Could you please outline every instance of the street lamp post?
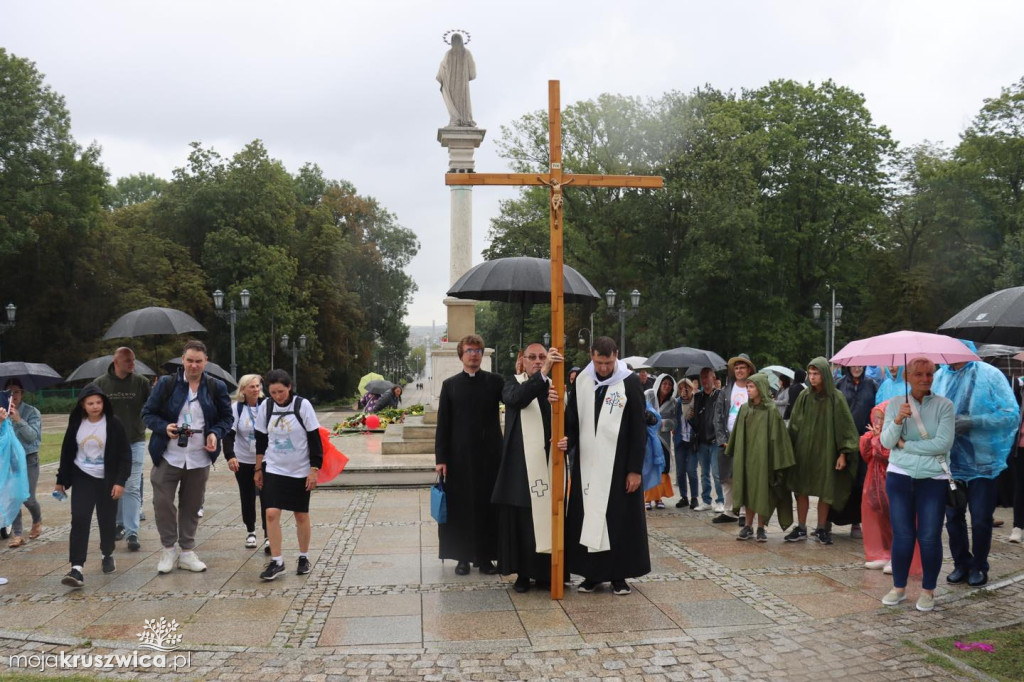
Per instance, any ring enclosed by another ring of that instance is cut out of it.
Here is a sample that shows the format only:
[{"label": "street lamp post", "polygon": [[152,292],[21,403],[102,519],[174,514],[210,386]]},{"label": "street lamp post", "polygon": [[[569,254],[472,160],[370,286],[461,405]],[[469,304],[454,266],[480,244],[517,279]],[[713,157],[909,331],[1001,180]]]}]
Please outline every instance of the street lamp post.
[{"label": "street lamp post", "polygon": [[625,300],[621,300],[618,308],[615,308],[615,304],[617,295],[613,289],[609,289],[605,294],[607,306],[607,313],[612,317],[618,317],[620,324],[620,344],[619,351],[620,357],[626,356],[625,347],[625,323],[627,319],[637,314],[640,302],[641,294],[636,288],[629,294],[630,304],[628,308]]},{"label": "street lamp post", "polygon": [[826,359],[830,359],[835,353],[835,328],[841,325],[841,319],[843,311],[843,307],[841,303],[836,303],[835,298],[835,291],[832,289],[832,305],[831,310],[826,310],[824,321],[821,320],[822,307],[817,301],[812,307],[813,318],[815,322],[824,328],[826,333],[825,342],[825,349]]},{"label": "street lamp post", "polygon": [[16,307],[13,303],[9,303],[5,308],[6,316],[6,321],[0,323],[0,337],[9,329],[14,327],[16,323]]},{"label": "street lamp post", "polygon": [[307,337],[304,333],[298,338],[297,342],[292,342],[289,347],[289,336],[285,333],[281,338],[280,345],[283,350],[287,352],[291,352],[293,361],[292,382],[293,393],[297,392],[297,362],[299,354],[307,349]]},{"label": "street lamp post", "polygon": [[224,300],[224,293],[218,289],[213,292],[215,308],[214,312],[219,318],[228,320],[230,325],[231,359],[230,371],[233,378],[237,381],[236,347],[235,336],[235,327],[237,319],[248,314],[251,295],[247,289],[243,289],[240,293],[241,309],[236,311],[233,298],[229,301],[230,305],[227,311],[223,310]]}]

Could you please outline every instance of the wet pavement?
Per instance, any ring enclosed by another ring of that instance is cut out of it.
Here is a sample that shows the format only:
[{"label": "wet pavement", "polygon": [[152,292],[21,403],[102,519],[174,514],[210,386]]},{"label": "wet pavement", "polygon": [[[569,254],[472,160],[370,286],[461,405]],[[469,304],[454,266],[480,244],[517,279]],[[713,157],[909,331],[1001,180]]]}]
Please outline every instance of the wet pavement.
[{"label": "wet pavement", "polygon": [[[212,475],[196,546],[207,572],[156,574],[159,546],[149,503],[137,553],[118,543],[116,572],[105,576],[99,569],[98,537],[94,527],[84,589],[72,590],[59,583],[67,566],[68,507],[48,495],[55,468],[45,466],[39,480],[45,532],[16,551],[0,545],[0,575],[11,581],[0,590],[0,673],[13,655],[51,655],[141,651],[139,637],[148,619],[174,620],[181,638],[174,655],[189,653],[188,664],[175,674],[208,679],[274,678],[278,680],[366,679],[554,679],[611,677],[622,679],[820,679],[838,675],[858,679],[977,678],[968,670],[940,668],[917,643],[929,638],[1022,621],[1024,547],[1007,543],[1010,510],[996,511],[1008,527],[995,530],[989,587],[978,589],[943,584],[950,562],[944,563],[935,612],[919,613],[912,607],[918,591],[912,578],[907,603],[892,609],[878,602],[891,585],[890,577],[864,568],[860,542],[837,528],[834,545],[783,542],[780,528],[770,527],[768,543],[737,542],[735,524],[711,524],[714,514],[670,508],[647,513],[653,573],[632,583],[633,594],[615,597],[608,589],[584,595],[567,586],[563,601],[552,601],[547,592],[514,593],[510,576],[454,575],[454,563],[437,560],[437,533],[426,488],[321,489],[312,496],[312,573],[295,575],[297,544],[291,514],[284,513],[285,574],[269,584],[257,578],[267,560],[262,550],[245,549],[235,480],[222,463]],[[335,441],[354,461],[379,455],[379,435],[356,434]],[[129,664],[105,671],[120,676],[168,676],[176,673]],[[325,426],[340,420],[323,413]]]}]

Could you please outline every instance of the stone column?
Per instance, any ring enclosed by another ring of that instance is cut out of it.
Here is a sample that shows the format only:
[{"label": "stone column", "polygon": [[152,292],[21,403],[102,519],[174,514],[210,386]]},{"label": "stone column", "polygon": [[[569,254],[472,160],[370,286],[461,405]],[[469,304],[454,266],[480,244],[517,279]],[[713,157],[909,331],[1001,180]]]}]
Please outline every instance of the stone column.
[{"label": "stone column", "polygon": [[[475,332],[475,301],[448,297],[444,301],[447,308],[448,343],[442,344],[442,348],[433,352],[431,358],[432,371],[430,384],[431,402],[435,402],[443,380],[461,371],[461,364],[456,353],[457,341],[464,336]],[[453,284],[472,267],[473,251],[472,186],[450,186],[450,252],[449,285]],[[472,127],[457,127],[452,126],[438,129],[437,140],[448,152],[449,159],[446,173],[469,173],[475,170],[474,153],[485,137],[486,130]],[[491,352],[489,348],[482,363],[482,369],[490,370],[491,365]]]}]

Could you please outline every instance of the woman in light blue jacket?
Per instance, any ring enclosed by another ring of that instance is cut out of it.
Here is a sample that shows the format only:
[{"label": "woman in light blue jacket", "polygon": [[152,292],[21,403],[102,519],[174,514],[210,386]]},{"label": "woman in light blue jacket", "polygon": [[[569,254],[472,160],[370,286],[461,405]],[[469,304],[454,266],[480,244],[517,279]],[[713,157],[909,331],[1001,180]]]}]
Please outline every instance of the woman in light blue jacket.
[{"label": "woman in light blue jacket", "polygon": [[930,611],[934,608],[934,591],[942,560],[942,529],[949,478],[942,462],[948,458],[954,436],[954,416],[952,402],[931,392],[936,366],[931,360],[918,356],[907,363],[907,381],[910,391],[909,396],[897,395],[890,398],[880,439],[882,445],[891,450],[886,480],[893,534],[892,555],[893,589],[882,598],[883,605],[896,605],[906,599],[906,584],[915,543],[919,545],[923,571],[921,594],[917,602],[917,610]]}]

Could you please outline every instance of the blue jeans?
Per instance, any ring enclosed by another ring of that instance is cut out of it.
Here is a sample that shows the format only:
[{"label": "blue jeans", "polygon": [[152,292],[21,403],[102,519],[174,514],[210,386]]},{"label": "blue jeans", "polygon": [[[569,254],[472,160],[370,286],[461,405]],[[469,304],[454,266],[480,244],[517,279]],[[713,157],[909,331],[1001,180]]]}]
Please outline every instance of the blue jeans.
[{"label": "blue jeans", "polygon": [[[697,470],[698,460],[697,454],[693,449],[693,445],[689,442],[678,440],[675,444],[675,454],[677,477],[677,485],[681,498],[692,500],[695,506],[699,495]],[[689,486],[689,496],[687,492],[687,482]]]},{"label": "blue jeans", "polygon": [[126,535],[138,535],[139,529],[139,522],[142,500],[142,480],[146,446],[146,442],[131,443],[132,461],[131,471],[125,485],[125,491],[118,503],[117,512],[117,524],[124,527]]},{"label": "blue jeans", "polygon": [[967,482],[968,503],[971,519],[971,540],[968,539],[966,517],[966,510],[958,513],[951,508],[946,509],[946,526],[949,538],[949,547],[955,566],[972,571],[982,571],[987,573],[989,569],[988,557],[991,546],[993,515],[997,500],[997,483],[995,479],[977,478]]},{"label": "blue jeans", "polygon": [[718,467],[718,447],[713,444],[700,443],[697,447],[697,458],[701,472],[701,498],[704,504],[711,504],[711,480],[714,479],[715,499],[716,504],[724,501]]},{"label": "blue jeans", "polygon": [[922,589],[931,590],[935,588],[942,561],[942,522],[944,514],[948,481],[927,478],[917,479],[902,474],[888,473],[886,477],[886,491],[889,501],[893,538],[891,556],[894,588],[905,589],[916,542],[920,549],[923,572]]}]

